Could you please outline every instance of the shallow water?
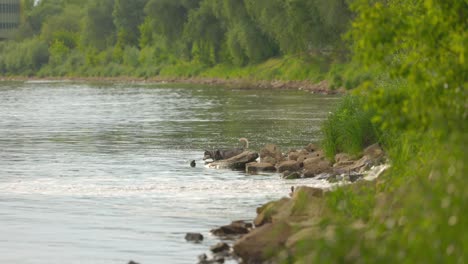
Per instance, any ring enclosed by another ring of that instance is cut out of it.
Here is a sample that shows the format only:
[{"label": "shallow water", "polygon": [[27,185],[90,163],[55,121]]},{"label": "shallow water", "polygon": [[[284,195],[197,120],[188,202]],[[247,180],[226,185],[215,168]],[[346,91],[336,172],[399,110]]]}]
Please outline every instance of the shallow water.
[{"label": "shallow water", "polygon": [[[196,263],[197,257],[218,241],[208,233],[210,229],[240,219],[251,220],[255,215],[255,208],[265,202],[287,195],[291,185],[319,185],[323,183],[312,180],[284,181],[275,174],[250,176],[240,172],[207,169],[201,163],[204,148],[237,147],[239,137],[249,138],[252,149],[260,149],[265,143],[276,143],[284,150],[302,146],[320,139],[319,126],[336,101],[336,96],[314,95],[300,91],[236,90],[222,88],[181,85],[113,84],[54,82],[0,82],[0,259],[5,262],[20,263],[126,263],[131,259],[141,263]],[[187,243],[184,239],[185,232],[201,232],[206,238],[202,244]],[[189,167],[190,160],[197,160],[197,168]]]}]

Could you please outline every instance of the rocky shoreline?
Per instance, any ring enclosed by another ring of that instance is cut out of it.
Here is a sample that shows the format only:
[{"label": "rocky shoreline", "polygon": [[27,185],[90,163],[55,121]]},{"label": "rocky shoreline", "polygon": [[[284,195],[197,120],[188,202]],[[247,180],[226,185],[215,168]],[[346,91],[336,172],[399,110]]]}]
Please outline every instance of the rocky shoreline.
[{"label": "rocky shoreline", "polygon": [[289,196],[276,201],[269,202],[257,209],[257,217],[250,223],[243,221],[234,221],[230,224],[210,231],[212,234],[224,239],[228,238],[232,240],[232,245],[222,242],[211,247],[211,258],[204,254],[199,256],[199,264],[223,263],[227,260],[234,260],[240,263],[277,263],[288,259],[296,254],[303,246],[301,241],[310,237],[321,238],[327,235],[332,230],[322,230],[320,223],[327,210],[326,197],[333,191],[336,186],[345,185],[351,185],[355,188],[366,187],[376,187],[378,176],[388,168],[386,154],[378,144],[368,146],[358,158],[342,153],[336,155],[333,162],[326,159],[323,151],[314,144],[310,144],[303,149],[297,150],[290,150],[284,155],[276,145],[268,144],[258,153],[251,151],[247,151],[235,157],[211,163],[208,167],[217,168],[243,170],[252,175],[265,172],[276,172],[281,174],[284,179],[312,178],[330,183],[331,188],[320,188],[304,186],[293,187]]},{"label": "rocky shoreline", "polygon": [[144,78],[123,76],[117,77],[34,77],[17,76],[15,77],[1,77],[0,81],[62,81],[85,82],[98,82],[121,83],[140,83],[157,84],[174,83],[203,85],[218,86],[222,86],[235,89],[274,89],[278,90],[282,89],[295,90],[301,90],[318,94],[342,94],[346,91],[342,88],[338,89],[330,89],[329,83],[326,80],[316,83],[307,80],[299,81],[267,80],[243,79],[230,79],[216,78],[194,77],[189,78],[183,77],[158,77]]}]

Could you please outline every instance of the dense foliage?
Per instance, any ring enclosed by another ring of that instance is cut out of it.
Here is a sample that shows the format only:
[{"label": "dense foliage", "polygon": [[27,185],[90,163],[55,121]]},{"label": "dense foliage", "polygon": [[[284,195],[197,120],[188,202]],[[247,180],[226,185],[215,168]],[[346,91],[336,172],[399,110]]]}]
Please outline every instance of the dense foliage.
[{"label": "dense foliage", "polygon": [[[33,0],[23,0],[23,22],[16,35],[16,41],[0,43],[0,50],[4,51],[0,57],[0,71],[6,75],[71,76],[110,76],[123,75],[149,77],[161,74],[184,75],[189,68],[190,75],[199,73],[200,68],[204,69],[221,64],[239,67],[261,63],[273,58],[282,57],[306,57],[326,54],[331,57],[342,57],[343,47],[341,37],[348,27],[351,13],[345,0],[270,0],[266,1],[238,0],[104,0],[100,1],[52,0],[41,0],[35,6]],[[26,51],[28,42],[38,43],[41,48],[36,50],[34,55]],[[18,62],[17,58],[25,56],[24,61]]]},{"label": "dense foliage", "polygon": [[[323,127],[326,134],[325,144],[330,143],[332,149],[341,147],[340,136],[360,142],[367,137],[348,136],[348,131],[358,132],[369,125],[365,121],[359,130],[354,127],[357,121],[371,112],[368,119],[378,131],[378,138],[389,154],[392,168],[374,187],[358,192],[350,187],[331,194],[329,205],[335,210],[328,222],[335,232],[334,238],[304,239],[304,252],[298,259],[312,259],[316,262],[336,263],[340,262],[355,263],[465,263],[467,259],[468,234],[466,230],[468,218],[468,198],[466,194],[467,178],[466,160],[468,104],[467,94],[468,66],[466,59],[468,55],[468,5],[467,1],[447,0],[416,0],[412,1],[394,0],[381,1],[369,0],[355,0],[352,6],[357,15],[348,36],[353,49],[354,63],[360,65],[360,71],[375,72],[354,94],[362,99],[363,104],[349,104],[350,97],[344,101]],[[362,112],[357,116],[351,113]],[[382,74],[375,74],[376,69]]]}]

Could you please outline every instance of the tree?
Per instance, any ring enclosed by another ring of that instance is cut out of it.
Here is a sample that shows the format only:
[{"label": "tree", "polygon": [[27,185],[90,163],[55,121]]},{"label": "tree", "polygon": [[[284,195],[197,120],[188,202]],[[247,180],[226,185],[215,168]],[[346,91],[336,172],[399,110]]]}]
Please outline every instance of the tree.
[{"label": "tree", "polygon": [[34,34],[38,34],[41,31],[43,23],[50,17],[58,14],[63,11],[63,6],[61,0],[41,0],[36,6],[30,10],[25,10],[27,14],[26,15],[26,22],[30,25],[32,29]]},{"label": "tree", "polygon": [[102,50],[115,44],[116,30],[113,21],[112,15],[108,10],[113,10],[114,6],[114,0],[101,0],[99,1],[91,2],[87,7],[83,33],[83,41],[85,45],[90,45],[94,47],[99,50]]},{"label": "tree", "polygon": [[144,12],[144,8],[148,1],[149,0],[115,0],[114,8],[112,14],[114,23],[118,33],[117,40],[117,44],[121,46],[131,45],[132,46],[137,46],[140,35],[139,30],[139,26],[143,23],[145,16]]},{"label": "tree", "polygon": [[76,6],[73,5],[65,6],[62,12],[52,16],[47,19],[43,24],[41,32],[41,38],[47,42],[45,43],[51,44],[57,41],[62,42],[66,46],[71,49],[75,48],[78,44],[79,36],[81,29],[81,20],[83,16],[82,10]]},{"label": "tree", "polygon": [[185,24],[187,23],[189,11],[197,7],[200,1],[198,0],[150,0],[145,7],[145,14],[150,18],[150,22],[156,34],[160,34],[164,36],[169,44],[176,42],[181,39]]},{"label": "tree", "polygon": [[[468,5],[466,1],[449,0],[445,1],[425,0],[404,1],[400,0],[376,1],[358,0],[352,7],[359,14],[354,22],[350,36],[353,43],[355,58],[371,67],[381,67],[385,71],[390,72],[392,80],[399,83],[399,89],[389,89],[381,85],[370,86],[378,90],[373,93],[375,106],[379,111],[379,120],[384,127],[398,127],[407,126],[419,131],[438,128],[442,131],[459,130],[466,126],[467,110],[466,111],[467,99],[468,64],[466,60],[468,53],[467,45],[468,41],[468,19]],[[392,97],[381,95],[391,93]],[[395,109],[395,100],[399,102]],[[396,113],[399,118],[392,118]]]}]

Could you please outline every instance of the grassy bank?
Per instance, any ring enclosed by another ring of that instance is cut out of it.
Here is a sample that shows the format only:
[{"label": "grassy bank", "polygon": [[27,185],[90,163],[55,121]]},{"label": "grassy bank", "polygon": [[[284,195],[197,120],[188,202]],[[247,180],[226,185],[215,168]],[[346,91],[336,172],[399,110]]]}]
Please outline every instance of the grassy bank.
[{"label": "grassy bank", "polygon": [[0,51],[4,56],[0,56],[0,70],[4,73],[2,78],[47,78],[135,80],[172,81],[207,83],[214,82],[218,84],[249,83],[254,86],[275,81],[282,82],[300,82],[304,84],[311,85],[326,81],[326,85],[322,85],[321,90],[329,89],[334,90],[344,87],[350,89],[355,87],[365,80],[366,76],[349,74],[354,66],[330,56],[318,55],[286,56],[268,59],[262,62],[240,66],[229,63],[223,63],[211,65],[194,60],[188,61],[177,59],[158,61],[148,60],[148,50],[125,49],[121,55],[124,59],[117,62],[113,56],[113,49],[90,55],[87,51],[73,50],[66,50],[59,55],[48,54],[46,58],[41,57],[48,46],[37,38],[20,44],[12,42],[0,43]]}]

